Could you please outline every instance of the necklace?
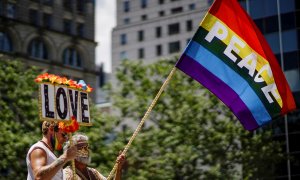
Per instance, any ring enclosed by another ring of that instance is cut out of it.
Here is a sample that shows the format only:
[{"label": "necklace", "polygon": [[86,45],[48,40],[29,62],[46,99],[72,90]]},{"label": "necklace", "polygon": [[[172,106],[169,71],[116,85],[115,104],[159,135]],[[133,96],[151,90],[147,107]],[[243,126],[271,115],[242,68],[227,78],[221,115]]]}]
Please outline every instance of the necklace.
[{"label": "necklace", "polygon": [[42,142],[53,154],[53,149],[45,142],[42,140],[39,141]]}]

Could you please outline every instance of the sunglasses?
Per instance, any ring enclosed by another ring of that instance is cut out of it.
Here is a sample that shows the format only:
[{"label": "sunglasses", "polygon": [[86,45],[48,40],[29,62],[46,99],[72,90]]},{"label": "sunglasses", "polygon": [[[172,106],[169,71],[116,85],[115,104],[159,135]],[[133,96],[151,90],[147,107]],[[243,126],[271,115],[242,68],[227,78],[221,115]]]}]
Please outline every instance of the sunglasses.
[{"label": "sunglasses", "polygon": [[78,149],[88,149],[89,147],[90,146],[86,143],[81,143],[76,145]]},{"label": "sunglasses", "polygon": [[68,138],[68,134],[63,132],[61,134],[63,138],[67,139]]}]

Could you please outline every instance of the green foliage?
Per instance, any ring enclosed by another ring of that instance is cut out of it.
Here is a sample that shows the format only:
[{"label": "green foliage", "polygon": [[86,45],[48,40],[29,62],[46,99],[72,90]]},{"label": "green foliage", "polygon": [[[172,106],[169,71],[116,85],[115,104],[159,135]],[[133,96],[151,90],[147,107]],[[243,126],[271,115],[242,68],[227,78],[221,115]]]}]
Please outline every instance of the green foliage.
[{"label": "green foliage", "polygon": [[[0,179],[26,179],[27,175],[26,155],[31,145],[40,140],[42,136],[41,129],[41,122],[39,119],[38,96],[38,85],[33,81],[39,73],[34,67],[26,67],[19,61],[6,60],[2,58],[0,61],[0,117],[1,121],[0,132],[0,144],[2,148],[0,152]],[[79,133],[86,133],[90,139],[90,143],[92,152],[93,163],[90,165],[97,168],[104,174],[108,174],[113,166],[119,151],[124,147],[124,143],[120,143],[119,140],[107,142],[107,135],[113,133],[113,130],[116,125],[117,119],[99,112],[94,104],[90,103],[90,109],[93,125],[92,127],[80,127]]]},{"label": "green foliage", "polygon": [[[244,130],[236,118],[232,114],[227,107],[208,91],[196,82],[178,70],[174,75],[150,115],[144,127],[134,141],[127,154],[128,165],[125,174],[124,178],[141,180],[152,179],[242,179],[251,179],[259,177],[266,177],[272,175],[272,168],[269,167],[282,157],[279,144],[271,140],[272,138],[270,131],[263,131],[255,134]],[[124,119],[130,119],[135,120],[137,124],[141,119],[174,65],[176,57],[172,60],[162,60],[156,63],[148,65],[144,65],[140,62],[134,61],[124,61],[117,75],[118,81],[118,90],[115,94],[114,99],[115,105],[120,109],[120,116]],[[131,132],[128,130],[118,136],[127,135],[129,139]]]},{"label": "green foliage", "polygon": [[0,142],[2,149],[0,153],[0,170],[1,176],[5,179],[25,179],[27,175],[27,169],[25,160],[27,151],[30,146],[41,134],[38,125],[39,125],[37,99],[33,92],[37,92],[37,86],[33,81],[37,74],[36,68],[25,68],[22,63],[17,61],[5,60],[2,58],[0,61],[0,117],[1,121],[0,132],[1,133]]}]

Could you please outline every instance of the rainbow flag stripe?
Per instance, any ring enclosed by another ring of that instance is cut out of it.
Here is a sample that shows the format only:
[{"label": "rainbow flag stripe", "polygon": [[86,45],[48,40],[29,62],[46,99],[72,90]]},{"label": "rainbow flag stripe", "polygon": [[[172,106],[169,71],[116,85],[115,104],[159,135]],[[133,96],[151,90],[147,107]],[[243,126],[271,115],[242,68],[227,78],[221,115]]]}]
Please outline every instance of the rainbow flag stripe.
[{"label": "rainbow flag stripe", "polygon": [[253,130],[269,122],[273,119],[290,111],[296,108],[294,100],[288,84],[280,67],[268,44],[252,20],[239,4],[236,0],[216,0],[206,15],[195,34],[177,63],[176,67],[203,85],[213,93],[229,107],[242,124],[246,130]]}]

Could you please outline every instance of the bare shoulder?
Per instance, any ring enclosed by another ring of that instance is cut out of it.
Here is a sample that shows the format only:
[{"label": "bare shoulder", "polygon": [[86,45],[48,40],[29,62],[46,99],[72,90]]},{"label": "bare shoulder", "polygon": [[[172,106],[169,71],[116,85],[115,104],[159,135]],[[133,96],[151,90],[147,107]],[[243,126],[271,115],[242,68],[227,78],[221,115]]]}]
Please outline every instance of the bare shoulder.
[{"label": "bare shoulder", "polygon": [[47,155],[45,151],[46,150],[44,150],[40,148],[38,148],[34,149],[30,154],[30,158],[31,164],[33,170],[36,169],[41,168],[39,167],[43,166],[47,164]]}]

